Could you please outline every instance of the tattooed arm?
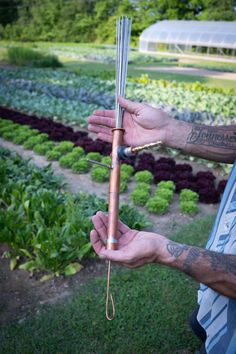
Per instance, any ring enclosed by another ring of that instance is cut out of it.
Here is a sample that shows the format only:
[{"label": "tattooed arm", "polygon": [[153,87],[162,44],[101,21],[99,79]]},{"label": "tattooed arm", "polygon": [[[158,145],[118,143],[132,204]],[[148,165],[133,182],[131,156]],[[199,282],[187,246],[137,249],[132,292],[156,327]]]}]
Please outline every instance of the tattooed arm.
[{"label": "tattooed arm", "polygon": [[[185,153],[211,160],[229,163],[233,163],[236,157],[236,125],[215,127],[203,125],[195,125],[174,119],[169,116],[161,109],[157,109],[143,103],[134,102],[120,97],[119,102],[124,109],[123,126],[125,130],[124,139],[125,144],[133,146],[142,145],[155,142],[161,140],[165,146],[180,149]],[[115,110],[97,110],[88,119],[89,123],[88,127],[90,131],[97,134],[100,139],[108,142],[112,142],[112,130],[115,126]]]},{"label": "tattooed arm", "polygon": [[142,266],[148,263],[156,263],[175,268],[187,274],[196,280],[205,284],[224,295],[236,299],[236,255],[230,255],[218,253],[191,246],[176,243],[163,236],[149,232],[141,232],[131,229],[126,225],[120,222],[118,224],[118,231],[117,235],[119,248],[115,251],[105,249],[105,244],[107,237],[107,232],[108,216],[99,211],[92,219],[94,225],[94,229],[91,233],[91,242],[96,252],[101,258],[105,258],[123,265],[130,268],[134,268]]},{"label": "tattooed arm", "polygon": [[166,140],[166,145],[175,148],[180,149],[186,153],[195,156],[207,159],[221,162],[232,163],[236,160],[236,125],[224,126],[214,126],[200,125],[177,121],[173,123],[173,120],[167,131]]},{"label": "tattooed arm", "polygon": [[196,280],[209,286],[209,287],[226,296],[236,299],[236,255],[223,254],[216,252],[173,242],[169,240],[166,245],[166,256],[164,264],[176,268],[192,277]]}]

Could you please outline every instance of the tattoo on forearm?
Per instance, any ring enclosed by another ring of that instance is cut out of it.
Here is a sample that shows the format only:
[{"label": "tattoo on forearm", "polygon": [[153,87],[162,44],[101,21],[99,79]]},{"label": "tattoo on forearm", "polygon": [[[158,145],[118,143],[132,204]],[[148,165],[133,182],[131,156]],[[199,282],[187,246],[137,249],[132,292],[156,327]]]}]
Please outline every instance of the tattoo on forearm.
[{"label": "tattoo on forearm", "polygon": [[182,255],[184,251],[187,251],[184,259],[183,260],[182,270],[187,274],[191,276],[196,277],[199,270],[196,266],[192,266],[199,260],[199,257],[201,257],[201,261],[208,265],[212,271],[219,272],[223,272],[228,275],[232,275],[236,276],[236,255],[225,254],[214,252],[215,251],[204,250],[197,247],[188,246],[184,244],[179,244],[171,241],[166,245],[168,253],[177,259]]},{"label": "tattoo on forearm", "polygon": [[167,249],[170,254],[176,258],[178,258],[186,249],[187,251],[189,247],[185,245],[180,244],[173,242],[169,242],[167,245]]},{"label": "tattoo on forearm", "polygon": [[184,261],[183,266],[183,270],[186,274],[191,275],[192,275],[192,265],[198,258],[201,254],[201,250],[195,247],[191,247],[187,255],[185,260]]},{"label": "tattoo on forearm", "polygon": [[232,128],[230,129],[221,129],[213,127],[199,126],[195,125],[190,133],[187,138],[187,144],[201,145],[218,148],[236,150],[236,130]]},{"label": "tattoo on forearm", "polygon": [[222,271],[228,274],[230,273],[236,276],[236,256],[234,255],[224,254],[216,253],[218,252],[205,251],[207,256],[210,260],[212,268],[215,271]]}]

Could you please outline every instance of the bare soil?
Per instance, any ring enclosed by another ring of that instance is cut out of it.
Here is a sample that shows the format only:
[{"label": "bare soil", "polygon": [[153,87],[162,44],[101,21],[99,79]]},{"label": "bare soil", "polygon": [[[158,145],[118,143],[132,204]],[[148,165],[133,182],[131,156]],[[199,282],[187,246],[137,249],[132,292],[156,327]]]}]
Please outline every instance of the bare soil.
[{"label": "bare soil", "polygon": [[[22,322],[32,312],[34,313],[40,310],[40,305],[47,303],[55,303],[63,300],[71,295],[75,289],[79,289],[88,279],[106,274],[107,267],[105,261],[95,260],[90,260],[83,262],[84,268],[74,276],[66,278],[62,276],[58,277],[46,282],[40,282],[37,276],[31,277],[29,273],[25,271],[17,269],[12,272],[9,268],[9,260],[1,257],[8,248],[4,244],[0,248],[0,292],[1,296],[0,311],[0,325],[16,320]],[[197,218],[200,218],[208,214],[215,214],[219,205],[210,205],[200,204],[200,210],[197,216],[193,217],[184,215],[179,212],[178,197],[175,195],[169,211],[166,215],[158,216],[148,214],[143,208],[139,208],[141,212],[146,214],[149,217],[150,225],[147,230],[153,231],[166,236],[171,236],[178,226],[188,223]],[[56,175],[63,175],[64,179],[72,193],[76,193],[80,191],[89,193],[93,193],[100,197],[107,198],[108,192],[108,183],[100,184],[92,181],[89,174],[79,175],[72,173],[71,170],[63,169],[59,166],[58,162],[54,161],[51,165]],[[18,153],[25,159],[30,159],[38,166],[42,167],[48,165],[48,161],[42,156],[40,156],[31,151],[24,150],[21,146],[15,145],[0,138],[0,145]],[[121,195],[121,202],[130,203],[130,192],[134,188],[134,183],[130,182],[127,193]],[[195,164],[192,164],[195,172],[199,170],[206,170],[206,167]]]}]

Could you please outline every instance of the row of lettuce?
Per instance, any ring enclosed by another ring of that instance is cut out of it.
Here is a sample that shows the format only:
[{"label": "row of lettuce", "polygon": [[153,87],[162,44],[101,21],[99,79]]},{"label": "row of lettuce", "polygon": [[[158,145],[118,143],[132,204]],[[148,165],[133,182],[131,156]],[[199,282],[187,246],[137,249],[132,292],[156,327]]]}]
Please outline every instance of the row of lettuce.
[{"label": "row of lettuce", "polygon": [[[107,211],[107,203],[93,195],[87,195],[83,193],[72,195],[65,187],[62,180],[54,176],[50,167],[40,169],[28,161],[24,161],[16,153],[10,153],[7,149],[0,148],[0,162],[1,166],[0,175],[0,242],[9,246],[9,250],[5,252],[4,256],[10,258],[10,268],[13,269],[17,267],[33,273],[44,270],[42,281],[51,276],[60,274],[71,275],[82,269],[81,260],[88,256],[94,256],[89,239],[89,235],[92,228],[91,218],[98,210]],[[132,228],[143,229],[147,223],[145,217],[132,207],[123,204],[120,211],[120,218]]]},{"label": "row of lettuce", "polygon": [[[41,155],[44,155],[48,161],[58,160],[61,167],[71,169],[76,173],[82,174],[90,172],[91,179],[95,182],[107,182],[109,179],[109,169],[99,165],[101,163],[109,166],[111,162],[110,156],[106,156],[109,150],[91,151],[91,144],[87,144],[89,148],[87,152],[83,138],[81,138],[83,147],[79,146],[80,138],[76,142],[68,141],[62,141],[58,143],[49,139],[49,135],[45,133],[40,133],[39,130],[30,128],[28,125],[15,123],[7,119],[0,119],[0,136],[17,144],[21,144],[26,149],[30,149]],[[217,203],[224,188],[226,181],[222,180],[216,188],[215,177],[212,172],[207,172],[201,171],[194,175],[191,164],[177,164],[173,158],[168,158],[162,157],[156,160],[154,156],[150,153],[143,153],[136,158],[130,160],[122,164],[121,171],[121,192],[127,191],[129,182],[133,180],[133,175],[136,182],[138,182],[138,176],[143,176],[142,182],[152,184],[154,181],[155,185],[163,181],[171,181],[176,185],[174,189],[178,192],[184,189],[189,189],[199,194],[200,201],[206,203]],[[137,186],[135,191],[132,192],[131,197],[135,205],[145,205],[147,201],[151,196],[145,188],[146,196],[144,202],[140,203],[135,196],[138,189],[145,190],[141,187]],[[89,160],[96,161],[98,164],[91,164]],[[156,214],[160,214],[159,210],[155,210]],[[99,147],[99,142],[94,145]],[[105,156],[100,153],[105,151]]]},{"label": "row of lettuce", "polygon": [[[23,112],[48,117],[68,123],[83,126],[87,126],[87,118],[95,109],[102,108],[110,108],[114,107],[115,79],[110,79],[106,80],[89,76],[81,76],[67,71],[47,69],[35,69],[17,68],[13,69],[5,68],[0,70],[1,87],[0,90],[0,104],[14,108]],[[188,121],[201,122],[211,124],[230,124],[235,115],[236,97],[235,90],[209,88],[205,84],[195,83],[195,84],[171,82],[160,80],[151,80],[146,74],[137,79],[128,79],[126,94],[128,98],[138,101],[148,102],[154,106],[161,106],[172,116],[178,119]]]}]

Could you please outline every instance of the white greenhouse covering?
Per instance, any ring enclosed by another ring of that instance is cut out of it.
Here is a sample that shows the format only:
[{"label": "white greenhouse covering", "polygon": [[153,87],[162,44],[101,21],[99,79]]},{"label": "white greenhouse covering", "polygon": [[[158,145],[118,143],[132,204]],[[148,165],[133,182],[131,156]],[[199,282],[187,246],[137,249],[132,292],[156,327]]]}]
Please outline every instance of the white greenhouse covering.
[{"label": "white greenhouse covering", "polygon": [[162,43],[172,45],[180,45],[188,48],[193,46],[197,47],[216,48],[221,48],[235,50],[236,48],[236,22],[210,21],[204,21],[164,20],[156,23],[145,29],[140,36],[140,40],[139,51],[153,51],[155,47],[155,44]]}]

